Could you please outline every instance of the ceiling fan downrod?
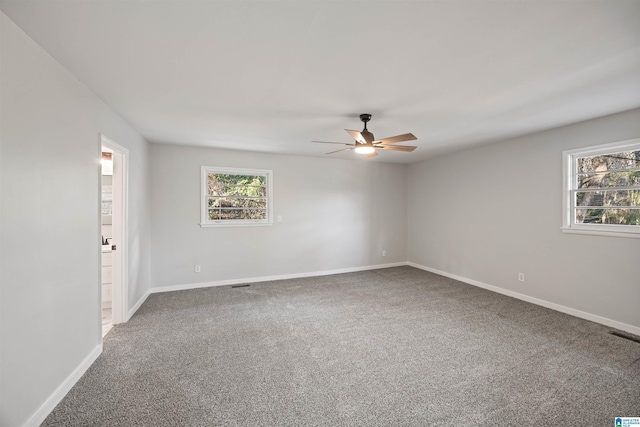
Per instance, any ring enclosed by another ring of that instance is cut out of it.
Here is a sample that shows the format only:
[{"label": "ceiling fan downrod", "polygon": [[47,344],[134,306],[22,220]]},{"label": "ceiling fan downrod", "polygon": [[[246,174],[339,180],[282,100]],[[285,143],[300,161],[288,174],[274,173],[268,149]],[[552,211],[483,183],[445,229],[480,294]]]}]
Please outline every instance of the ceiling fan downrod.
[{"label": "ceiling fan downrod", "polygon": [[375,139],[374,135],[370,132],[368,131],[367,126],[367,122],[371,120],[372,115],[370,114],[361,114],[360,117],[361,120],[364,124],[364,128],[362,132],[361,133],[362,137],[365,141],[363,144],[373,147],[373,144],[372,144]]}]

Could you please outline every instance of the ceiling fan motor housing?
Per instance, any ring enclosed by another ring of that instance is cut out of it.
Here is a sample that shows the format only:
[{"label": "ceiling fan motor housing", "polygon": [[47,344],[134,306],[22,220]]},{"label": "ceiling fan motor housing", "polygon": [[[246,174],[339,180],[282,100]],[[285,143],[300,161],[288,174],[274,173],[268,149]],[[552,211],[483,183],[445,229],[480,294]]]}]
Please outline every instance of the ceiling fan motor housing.
[{"label": "ceiling fan motor housing", "polygon": [[[364,113],[366,114],[360,114],[360,118],[361,120],[364,124],[364,128],[361,134],[365,141],[363,142],[368,145],[372,144],[375,139],[374,135],[370,132],[367,129],[367,122],[371,120],[372,114],[368,114]],[[362,141],[359,142],[363,143]]]},{"label": "ceiling fan motor housing", "polygon": [[367,145],[372,144],[375,139],[374,135],[370,132],[368,130],[364,129],[361,133],[361,134]]}]

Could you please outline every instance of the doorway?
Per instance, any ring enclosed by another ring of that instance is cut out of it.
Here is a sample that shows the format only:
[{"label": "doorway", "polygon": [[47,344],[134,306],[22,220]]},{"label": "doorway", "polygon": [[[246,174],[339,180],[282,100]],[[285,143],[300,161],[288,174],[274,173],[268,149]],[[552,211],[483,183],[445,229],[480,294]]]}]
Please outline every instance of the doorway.
[{"label": "doorway", "polygon": [[127,267],[127,202],[128,150],[101,134],[100,139],[102,165],[100,180],[101,208],[101,296],[100,313],[102,338],[111,330],[112,326],[127,321],[128,294]]}]

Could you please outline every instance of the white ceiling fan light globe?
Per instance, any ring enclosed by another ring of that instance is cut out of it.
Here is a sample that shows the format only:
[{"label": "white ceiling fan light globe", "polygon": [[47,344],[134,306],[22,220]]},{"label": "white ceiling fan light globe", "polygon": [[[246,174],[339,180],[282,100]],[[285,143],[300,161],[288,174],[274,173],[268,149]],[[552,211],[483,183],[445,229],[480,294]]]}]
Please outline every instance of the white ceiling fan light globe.
[{"label": "white ceiling fan light globe", "polygon": [[361,154],[370,154],[374,152],[375,152],[375,148],[373,146],[369,145],[359,145],[359,146],[355,148],[355,152]]}]

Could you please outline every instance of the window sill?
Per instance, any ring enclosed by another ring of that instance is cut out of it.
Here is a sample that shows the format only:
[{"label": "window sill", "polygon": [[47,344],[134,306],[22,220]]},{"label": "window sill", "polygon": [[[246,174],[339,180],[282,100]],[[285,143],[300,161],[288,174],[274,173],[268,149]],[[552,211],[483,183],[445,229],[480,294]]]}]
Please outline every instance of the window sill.
[{"label": "window sill", "polygon": [[268,226],[272,226],[274,223],[252,223],[249,222],[245,223],[222,223],[218,224],[204,223],[199,223],[200,227],[205,228],[215,228],[238,227],[245,227]]},{"label": "window sill", "polygon": [[572,228],[566,227],[562,227],[561,229],[563,233],[574,234],[580,234],[593,235],[613,237],[632,238],[640,238],[640,230],[636,231],[620,231],[596,229]]}]

